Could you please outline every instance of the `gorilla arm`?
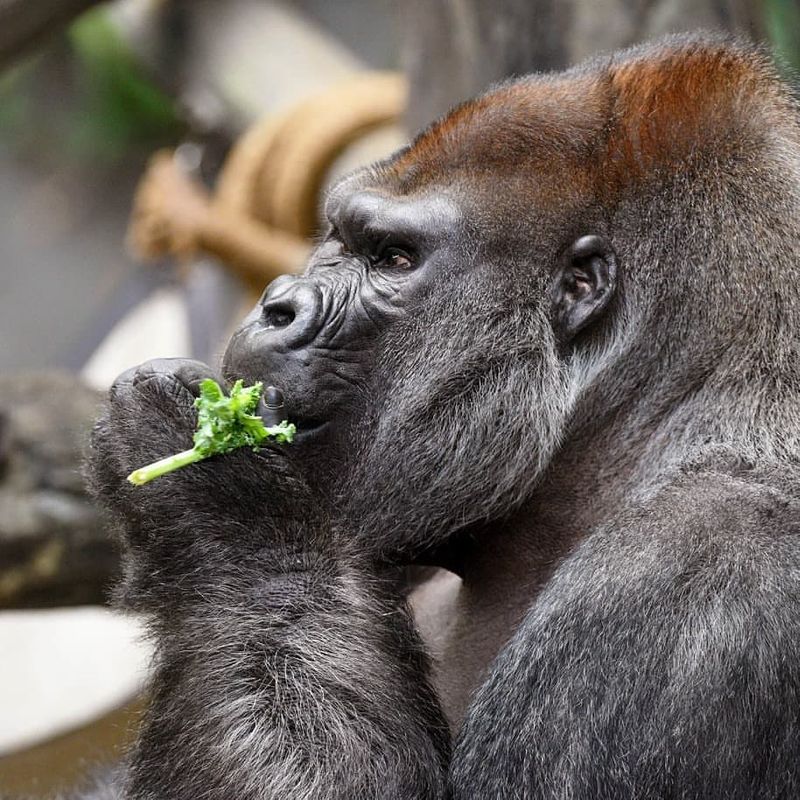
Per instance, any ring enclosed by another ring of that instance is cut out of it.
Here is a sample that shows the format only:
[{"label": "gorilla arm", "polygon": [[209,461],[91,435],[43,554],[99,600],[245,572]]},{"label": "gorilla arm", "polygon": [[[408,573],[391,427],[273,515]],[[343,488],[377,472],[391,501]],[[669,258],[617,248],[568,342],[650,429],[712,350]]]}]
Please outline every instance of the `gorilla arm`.
[{"label": "gorilla arm", "polygon": [[408,618],[373,571],[335,538],[306,484],[293,473],[286,455],[277,450],[241,451],[185,469],[140,488],[131,487],[123,478],[131,468],[185,446],[191,437],[193,392],[209,371],[197,362],[158,360],[123,375],[113,387],[107,412],[96,429],[90,473],[96,494],[121,523],[126,552],[126,580],[120,594],[125,605],[147,613],[158,650],[151,703],[126,779],[126,798],[159,798],[437,798],[443,795],[449,750],[448,733],[426,675],[426,663]]},{"label": "gorilla arm", "polygon": [[797,475],[783,470],[754,470],[720,447],[678,475],[650,499],[628,505],[589,534],[559,566],[475,694],[453,754],[449,797],[457,799],[517,796],[581,800],[682,797],[687,799],[788,800],[800,792],[797,755],[800,744],[800,623],[795,602],[800,593],[800,554],[796,543],[798,526]]}]

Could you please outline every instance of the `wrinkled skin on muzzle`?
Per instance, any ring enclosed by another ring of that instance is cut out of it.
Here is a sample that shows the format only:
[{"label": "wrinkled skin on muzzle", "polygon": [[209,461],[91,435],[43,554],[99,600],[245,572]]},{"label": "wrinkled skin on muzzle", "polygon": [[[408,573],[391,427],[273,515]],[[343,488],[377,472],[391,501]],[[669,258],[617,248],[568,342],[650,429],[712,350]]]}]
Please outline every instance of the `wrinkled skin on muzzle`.
[{"label": "wrinkled skin on muzzle", "polygon": [[399,312],[398,287],[386,276],[370,274],[363,259],[342,257],[338,243],[322,244],[305,275],[299,276],[282,276],[271,283],[259,301],[232,337],[223,359],[223,373],[228,380],[243,378],[247,384],[257,381],[280,388],[284,394],[287,417],[297,424],[301,441],[312,434],[320,437],[358,411],[359,402],[373,365],[377,342],[387,326]]}]

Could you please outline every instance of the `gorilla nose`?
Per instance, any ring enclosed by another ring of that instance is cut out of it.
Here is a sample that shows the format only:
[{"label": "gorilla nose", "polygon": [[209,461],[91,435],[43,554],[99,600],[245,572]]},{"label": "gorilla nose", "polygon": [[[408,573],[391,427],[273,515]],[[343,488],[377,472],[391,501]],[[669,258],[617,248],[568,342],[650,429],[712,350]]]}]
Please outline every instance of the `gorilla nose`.
[{"label": "gorilla nose", "polygon": [[316,334],[321,321],[322,296],[319,288],[298,277],[286,275],[274,280],[265,291],[260,301],[261,309],[261,323],[266,330],[272,331],[285,347],[298,347],[312,340]]}]

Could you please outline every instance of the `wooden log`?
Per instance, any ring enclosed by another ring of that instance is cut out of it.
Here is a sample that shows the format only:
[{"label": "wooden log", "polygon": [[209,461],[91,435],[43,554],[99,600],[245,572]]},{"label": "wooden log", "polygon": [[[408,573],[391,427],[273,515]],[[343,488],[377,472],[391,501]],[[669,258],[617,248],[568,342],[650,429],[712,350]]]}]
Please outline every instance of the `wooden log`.
[{"label": "wooden log", "polygon": [[119,572],[118,548],[85,492],[81,469],[84,451],[101,396],[72,376],[55,372],[0,377],[0,428],[2,432],[0,451],[0,609],[45,607],[105,602],[109,584]]}]

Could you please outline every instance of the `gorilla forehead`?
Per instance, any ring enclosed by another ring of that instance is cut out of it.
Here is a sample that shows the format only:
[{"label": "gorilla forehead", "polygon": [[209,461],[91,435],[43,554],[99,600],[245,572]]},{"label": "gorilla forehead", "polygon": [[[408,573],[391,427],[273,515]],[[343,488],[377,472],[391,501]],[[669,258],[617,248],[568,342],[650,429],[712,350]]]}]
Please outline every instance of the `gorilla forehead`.
[{"label": "gorilla forehead", "polygon": [[440,245],[447,234],[457,229],[462,218],[462,209],[445,187],[436,192],[423,192],[414,196],[395,195],[380,188],[382,174],[380,169],[365,169],[345,178],[333,187],[328,194],[325,206],[325,216],[338,233],[373,242],[390,233],[396,236],[405,236],[419,246],[432,248]]},{"label": "gorilla forehead", "polygon": [[341,181],[331,192],[327,205],[328,218],[338,233],[357,233],[363,241],[378,241],[387,234],[406,238],[431,252],[447,242],[498,253],[521,252],[520,243],[551,253],[588,225],[607,229],[619,205],[659,194],[663,185],[690,171],[696,176],[719,173],[727,163],[755,156],[780,138],[795,137],[793,104],[768,61],[755,50],[716,36],[699,38],[672,37],[659,44],[637,47],[560,74],[533,76],[506,83],[458,107],[420,133],[412,143],[387,160]]},{"label": "gorilla forehead", "polygon": [[765,138],[765,118],[778,126],[794,113],[792,102],[768,60],[750,48],[710,35],[704,38],[671,37],[659,44],[633,48],[560,74],[529,77],[501,85],[451,112],[418,135],[414,142],[384,165],[382,179],[398,194],[466,182],[503,202],[496,190],[499,181],[528,180],[528,197],[552,204],[600,196],[603,200],[677,170],[688,157],[697,162],[705,152],[724,159]]}]

